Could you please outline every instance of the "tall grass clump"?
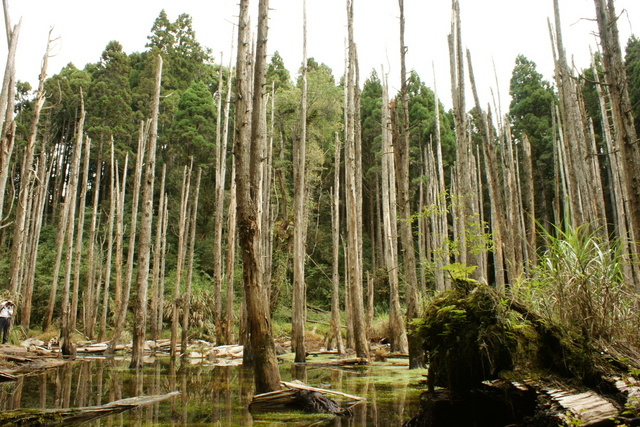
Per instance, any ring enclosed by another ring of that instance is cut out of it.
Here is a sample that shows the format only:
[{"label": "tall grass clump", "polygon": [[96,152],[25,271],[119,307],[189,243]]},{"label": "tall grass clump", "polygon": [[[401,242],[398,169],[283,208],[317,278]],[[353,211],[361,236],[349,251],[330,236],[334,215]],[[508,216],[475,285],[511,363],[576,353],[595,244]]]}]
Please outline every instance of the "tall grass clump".
[{"label": "tall grass clump", "polygon": [[530,277],[511,287],[516,298],[526,303],[541,316],[568,329],[580,333],[584,339],[611,342],[636,336],[638,318],[636,314],[637,300],[631,283],[625,285],[623,277],[623,264],[629,261],[622,256],[620,241],[603,239],[598,232],[587,225],[568,229],[564,231],[556,227],[554,234],[544,231],[543,235],[547,248],[540,258],[539,264],[534,268]]}]

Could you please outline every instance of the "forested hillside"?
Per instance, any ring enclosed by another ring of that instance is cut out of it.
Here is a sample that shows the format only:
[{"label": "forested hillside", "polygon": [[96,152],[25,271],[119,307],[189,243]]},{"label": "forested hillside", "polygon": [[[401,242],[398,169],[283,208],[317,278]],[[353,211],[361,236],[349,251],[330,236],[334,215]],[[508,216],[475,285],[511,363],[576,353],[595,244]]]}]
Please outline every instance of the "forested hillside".
[{"label": "forested hillside", "polygon": [[[453,106],[448,110],[439,100],[436,88],[403,65],[403,81],[389,83],[384,70],[359,70],[353,34],[349,34],[346,70],[331,70],[311,53],[300,70],[288,70],[274,45],[262,50],[260,31],[256,43],[241,29],[235,58],[220,58],[199,42],[189,15],[170,17],[162,10],[152,25],[144,52],[125,52],[118,40],[110,41],[94,64],[70,64],[51,76],[44,59],[39,87],[16,81],[7,66],[0,104],[4,124],[0,156],[0,287],[4,296],[18,302],[14,329],[21,336],[55,331],[68,346],[77,332],[87,339],[115,342],[171,337],[173,356],[179,343],[196,337],[220,343],[249,343],[247,313],[266,300],[266,314],[279,324],[294,325],[293,342],[304,342],[307,309],[334,312],[325,339],[327,348],[353,348],[359,357],[370,357],[360,340],[372,338],[372,323],[384,312],[385,336],[394,351],[416,355],[406,337],[411,320],[419,316],[425,300],[450,287],[451,277],[469,276],[527,301],[544,313],[580,327],[595,337],[619,336],[633,329],[640,277],[640,160],[636,135],[640,129],[640,40],[633,35],[621,51],[613,11],[597,0],[595,10],[601,23],[601,48],[589,69],[573,69],[563,46],[559,12],[550,25],[557,74],[543,77],[524,53],[514,59],[508,111],[478,97],[473,72],[473,53],[463,49],[463,30],[456,0],[449,44]],[[246,276],[250,252],[259,276]],[[256,280],[259,294],[247,294],[249,280]],[[20,28],[8,27],[11,44]],[[292,334],[289,325],[274,333]],[[359,72],[369,75],[360,88]],[[266,54],[264,65],[252,55]],[[398,47],[404,48],[402,24]]]}]

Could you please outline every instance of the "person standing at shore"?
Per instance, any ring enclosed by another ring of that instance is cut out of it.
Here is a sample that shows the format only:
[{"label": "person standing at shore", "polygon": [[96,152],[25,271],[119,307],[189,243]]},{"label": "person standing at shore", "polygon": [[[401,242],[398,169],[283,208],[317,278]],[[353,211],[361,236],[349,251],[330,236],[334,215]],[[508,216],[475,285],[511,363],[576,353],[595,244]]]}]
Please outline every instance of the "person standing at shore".
[{"label": "person standing at shore", "polygon": [[0,332],[2,335],[2,344],[6,344],[8,339],[11,322],[14,312],[15,304],[10,300],[5,300],[0,303]]}]

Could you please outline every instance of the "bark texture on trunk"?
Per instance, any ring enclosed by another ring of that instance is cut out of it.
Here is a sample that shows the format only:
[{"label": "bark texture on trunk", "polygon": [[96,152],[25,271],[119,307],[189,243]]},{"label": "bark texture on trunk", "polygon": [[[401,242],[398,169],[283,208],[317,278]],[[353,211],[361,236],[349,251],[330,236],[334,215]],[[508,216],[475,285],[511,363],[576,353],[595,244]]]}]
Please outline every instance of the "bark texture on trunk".
[{"label": "bark texture on trunk", "polygon": [[263,183],[263,171],[266,148],[265,83],[269,0],[259,0],[257,41],[253,81],[253,93],[251,93],[251,77],[249,73],[249,65],[251,61],[249,46],[248,0],[241,0],[239,17],[236,92],[236,172],[238,207],[238,226],[239,238],[242,248],[244,295],[247,307],[251,349],[253,357],[255,388],[256,394],[280,389],[280,378],[272,332],[267,286],[263,282],[264,272],[262,245],[263,231],[259,209]]}]

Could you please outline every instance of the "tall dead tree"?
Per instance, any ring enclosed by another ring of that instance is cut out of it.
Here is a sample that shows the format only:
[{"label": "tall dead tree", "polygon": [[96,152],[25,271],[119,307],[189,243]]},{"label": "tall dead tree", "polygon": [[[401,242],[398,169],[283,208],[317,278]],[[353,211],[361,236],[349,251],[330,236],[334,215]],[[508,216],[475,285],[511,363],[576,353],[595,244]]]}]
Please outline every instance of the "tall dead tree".
[{"label": "tall dead tree", "polygon": [[81,183],[78,204],[78,214],[75,237],[76,239],[74,246],[73,261],[74,259],[71,297],[70,320],[70,330],[76,330],[76,324],[79,294],[80,280],[80,270],[82,258],[83,246],[84,229],[86,201],[86,197],[89,179],[89,171],[91,140],[87,136],[83,146],[82,173],[80,181]]},{"label": "tall dead tree", "polygon": [[306,0],[303,0],[303,59],[301,69],[301,96],[300,119],[300,137],[294,142],[293,151],[294,205],[293,252],[293,290],[292,313],[292,349],[295,353],[295,362],[304,363],[306,358],[304,326],[306,322],[306,295],[305,272],[306,246],[305,241],[307,222],[305,214],[305,196],[306,190],[305,182],[306,178],[305,165],[306,161],[307,103],[307,53],[306,36],[307,32],[306,9]]},{"label": "tall dead tree", "polygon": [[[472,266],[480,266],[480,255],[476,241],[484,231],[480,222],[477,204],[477,197],[474,185],[475,180],[473,163],[473,155],[467,131],[468,122],[465,104],[465,88],[464,53],[462,45],[460,9],[458,0],[452,0],[452,15],[451,32],[448,36],[451,72],[451,85],[456,143],[456,164],[455,169],[457,190],[454,194],[454,204],[458,204],[458,221],[456,221],[457,243],[459,250],[459,262]],[[477,268],[472,276],[477,279],[484,279],[481,275],[481,269]]]},{"label": "tall dead tree", "polygon": [[99,297],[100,281],[96,281],[96,253],[97,243],[96,239],[98,220],[98,211],[100,202],[102,171],[103,167],[102,163],[102,143],[100,143],[98,151],[98,157],[96,163],[96,168],[93,195],[92,210],[88,235],[87,266],[87,273],[85,281],[85,301],[83,305],[84,313],[84,328],[85,334],[88,338],[93,339],[97,315],[97,304]]},{"label": "tall dead tree", "polygon": [[[417,267],[415,252],[415,245],[413,233],[413,224],[411,208],[410,178],[410,133],[409,100],[407,86],[406,53],[408,48],[405,44],[405,29],[404,0],[399,0],[400,18],[400,47],[401,73],[399,123],[399,140],[394,146],[394,153],[396,157],[396,167],[399,222],[401,240],[404,277],[406,284],[405,296],[406,304],[406,323],[410,324],[419,314],[418,280],[416,271]],[[410,369],[420,368],[424,367],[424,353],[418,340],[413,340],[408,346]]]},{"label": "tall dead tree", "polygon": [[[129,241],[125,274],[122,284],[120,297],[118,300],[118,293],[116,288],[115,309],[115,327],[106,353],[111,355],[115,351],[115,347],[124,329],[127,311],[128,311],[130,294],[133,274],[133,269],[137,232],[137,224],[141,182],[142,178],[143,162],[145,152],[146,142],[148,138],[149,124],[145,125],[142,121],[139,128],[138,144],[132,194],[130,227],[129,234]],[[122,202],[124,205],[124,184],[123,182],[122,195]]]},{"label": "tall dead tree", "polygon": [[357,60],[356,47],[353,35],[353,0],[347,0],[348,36],[348,69],[346,83],[347,94],[345,107],[347,120],[345,124],[346,133],[345,148],[345,182],[346,204],[347,252],[347,259],[349,291],[354,338],[354,345],[357,357],[369,359],[369,348],[365,323],[365,316],[362,283],[362,234],[361,207],[362,203],[361,194],[362,181],[358,181],[360,160],[358,156],[361,152],[356,134],[357,122],[356,111],[360,109],[356,94],[357,77]]},{"label": "tall dead tree", "polygon": [[391,340],[391,350],[395,352],[408,353],[409,347],[405,326],[401,314],[399,287],[399,277],[398,273],[399,265],[397,249],[398,221],[397,213],[395,152],[395,147],[392,142],[392,133],[391,106],[395,106],[394,102],[390,107],[387,78],[383,71],[382,76],[383,94],[382,98],[381,119],[382,124],[381,189],[384,257],[389,283],[389,332]]},{"label": "tall dead tree", "polygon": [[118,215],[119,198],[120,198],[118,174],[114,151],[115,151],[113,137],[111,137],[110,146],[110,155],[109,170],[110,174],[109,191],[109,209],[107,231],[107,241],[105,262],[103,267],[104,271],[104,283],[102,307],[98,337],[98,342],[103,340],[106,329],[108,311],[108,305],[111,279],[112,259],[114,250],[113,246],[114,242],[114,228]]},{"label": "tall dead tree", "polygon": [[[618,17],[616,13],[613,0],[594,0],[599,31],[600,43],[602,50],[602,64],[609,94],[611,113],[615,133],[614,138],[616,149],[620,151],[622,180],[624,185],[625,199],[629,200],[628,208],[630,240],[634,242],[634,250],[636,266],[640,251],[640,146],[635,128],[633,113],[628,91],[628,81],[619,40],[619,33],[617,23]],[[636,288],[640,286],[640,282],[636,276]]]},{"label": "tall dead tree", "polygon": [[136,295],[134,309],[134,320],[132,354],[130,368],[141,368],[143,364],[143,352],[147,319],[148,284],[151,253],[153,206],[153,193],[155,181],[156,150],[158,131],[158,120],[163,59],[159,54],[157,57],[152,114],[149,133],[145,148],[147,155],[141,193],[141,218],[138,245],[137,275],[136,282]]},{"label": "tall dead tree", "polygon": [[[49,37],[43,58],[38,87],[35,98],[29,129],[29,134],[24,149],[20,173],[20,187],[14,222],[14,228],[9,271],[9,289],[13,294],[17,294],[24,265],[24,249],[27,242],[28,235],[27,218],[29,211],[27,207],[29,198],[31,194],[30,187],[35,178],[33,171],[33,161],[35,153],[39,118],[45,99],[44,83],[46,78],[51,39]],[[13,99],[6,104],[13,106]],[[8,116],[13,117],[11,112]]]},{"label": "tall dead tree", "polygon": [[[40,156],[38,164],[37,183],[34,196],[36,200],[32,214],[31,229],[29,233],[32,237],[29,242],[29,246],[26,251],[26,257],[30,260],[36,260],[39,247],[39,237],[43,221],[44,211],[47,204],[48,186],[51,175],[51,168],[47,161],[52,158],[46,150],[42,150]],[[23,283],[21,307],[21,319],[20,324],[24,331],[29,330],[33,291],[35,279],[36,261],[27,263],[25,274],[23,276]]]},{"label": "tall dead tree", "polygon": [[170,355],[173,359],[177,354],[178,327],[180,322],[180,311],[183,301],[181,291],[182,274],[184,265],[186,249],[186,243],[188,232],[188,203],[190,191],[190,185],[193,163],[193,158],[190,167],[184,167],[181,195],[178,224],[178,244],[173,298],[171,328]]},{"label": "tall dead tree", "polygon": [[253,80],[253,93],[251,89],[251,77],[249,73],[251,58],[249,51],[249,0],[241,0],[240,5],[238,36],[238,50],[236,72],[236,95],[235,144],[239,239],[242,249],[244,294],[248,315],[251,349],[253,357],[255,388],[256,393],[278,390],[280,386],[280,375],[276,359],[269,308],[269,298],[266,285],[262,281],[263,277],[262,228],[258,202],[262,194],[263,166],[266,142],[265,86],[269,1],[259,0],[257,41]]},{"label": "tall dead tree", "polygon": [[340,228],[340,199],[339,195],[340,189],[340,160],[341,142],[336,131],[334,146],[334,184],[331,195],[332,231],[333,263],[332,268],[332,282],[330,334],[329,343],[326,348],[331,348],[331,342],[334,342],[339,354],[344,354],[344,345],[341,332],[340,307],[340,294],[339,290],[340,284],[339,261],[339,253],[340,247],[339,242],[340,236],[339,232]]},{"label": "tall dead tree", "polygon": [[65,212],[66,224],[62,225],[64,228],[64,245],[66,249],[65,260],[65,267],[61,305],[60,347],[63,355],[70,355],[74,353],[73,349],[73,345],[70,340],[70,290],[73,261],[74,228],[78,179],[82,149],[82,144],[84,140],[84,127],[85,113],[83,96],[81,89],[80,94],[81,107],[77,133],[75,144],[73,151],[73,159],[70,166],[69,175],[65,197]]},{"label": "tall dead tree", "polygon": [[[236,183],[232,178],[229,193],[230,192],[228,214],[226,268],[226,282],[227,290],[226,297],[225,316],[226,320],[224,324],[224,339],[226,343],[232,342],[232,323],[234,316],[233,304],[234,296],[234,269],[236,238],[236,220],[237,210]],[[230,174],[233,178],[235,175],[235,158],[232,156],[232,161]]]},{"label": "tall dead tree", "polygon": [[449,280],[445,275],[442,267],[450,263],[448,243],[449,229],[447,214],[447,195],[445,183],[444,166],[442,151],[440,116],[440,103],[438,99],[436,83],[434,79],[435,130],[435,146],[437,166],[433,168],[437,179],[434,180],[435,187],[432,191],[433,196],[432,199],[435,208],[431,216],[432,230],[432,248],[435,267],[436,290],[446,290],[449,286]]},{"label": "tall dead tree", "polygon": [[[202,172],[202,168],[199,168],[196,183],[195,193],[192,197],[191,213],[189,217],[189,229],[190,237],[187,262],[187,268],[185,284],[185,291],[182,295],[183,303],[183,312],[181,340],[181,349],[186,350],[188,341],[188,334],[190,310],[191,298],[191,289],[193,270],[194,255],[196,242],[196,231],[198,203]],[[183,358],[186,354],[186,351],[183,351]]]},{"label": "tall dead tree", "polygon": [[2,220],[4,214],[5,190],[8,177],[10,162],[14,145],[15,129],[16,125],[13,119],[14,112],[15,90],[15,60],[21,23],[21,19],[17,25],[12,28],[8,11],[8,5],[6,0],[3,1],[7,37],[8,49],[2,86],[0,93],[0,126],[1,131],[0,136],[0,220]]},{"label": "tall dead tree", "polygon": [[152,273],[150,297],[150,317],[149,322],[151,339],[156,340],[159,338],[162,320],[162,316],[163,308],[161,302],[160,284],[161,278],[161,264],[164,254],[165,243],[163,239],[163,235],[165,219],[165,207],[167,196],[165,192],[166,174],[166,162],[163,166],[161,176],[157,219],[155,240],[153,248],[153,256]]},{"label": "tall dead tree", "polygon": [[563,41],[562,28],[560,16],[559,0],[554,0],[555,32],[551,31],[554,50],[555,68],[555,76],[560,103],[560,129],[564,139],[563,145],[566,149],[564,155],[567,183],[571,196],[567,202],[570,209],[570,226],[576,227],[582,224],[591,224],[601,237],[606,238],[606,231],[604,227],[604,218],[599,216],[597,206],[592,202],[599,199],[596,192],[600,185],[593,185],[593,178],[590,174],[591,168],[588,159],[589,147],[589,137],[588,124],[580,106],[581,102],[581,92],[569,66]]},{"label": "tall dead tree", "polygon": [[223,105],[222,100],[225,86],[223,77],[222,67],[220,67],[217,101],[216,144],[215,177],[215,189],[214,234],[213,274],[214,282],[214,323],[216,331],[216,338],[218,343],[226,342],[224,338],[222,320],[222,278],[223,274],[222,263],[222,237],[224,225],[224,209],[225,189],[228,134],[228,125],[231,90],[231,73],[227,78],[226,98]]}]

